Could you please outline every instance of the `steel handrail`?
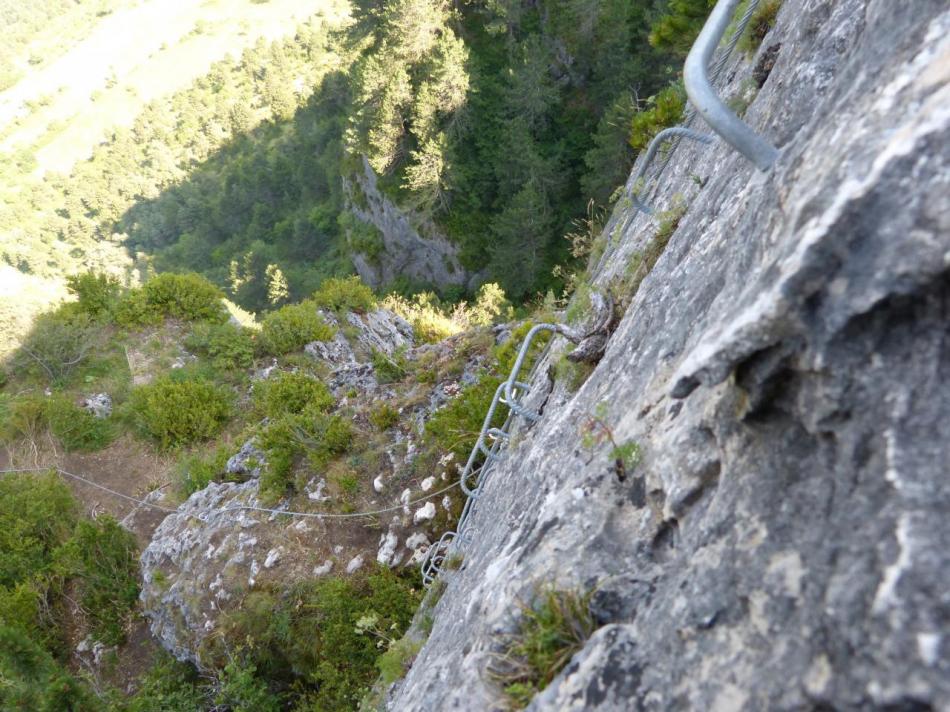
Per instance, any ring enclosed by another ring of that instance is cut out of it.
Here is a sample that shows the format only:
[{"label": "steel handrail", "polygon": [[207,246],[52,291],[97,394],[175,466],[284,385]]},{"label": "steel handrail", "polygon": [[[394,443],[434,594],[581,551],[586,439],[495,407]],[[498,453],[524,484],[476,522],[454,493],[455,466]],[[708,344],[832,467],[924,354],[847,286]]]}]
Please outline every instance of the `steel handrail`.
[{"label": "steel handrail", "polygon": [[718,95],[709,75],[709,67],[715,52],[741,0],[719,0],[709,17],[688,55],[684,67],[684,81],[687,94],[693,106],[711,128],[727,143],[745,156],[761,171],[768,171],[780,153],[772,144],[757,134],[729,108]]}]

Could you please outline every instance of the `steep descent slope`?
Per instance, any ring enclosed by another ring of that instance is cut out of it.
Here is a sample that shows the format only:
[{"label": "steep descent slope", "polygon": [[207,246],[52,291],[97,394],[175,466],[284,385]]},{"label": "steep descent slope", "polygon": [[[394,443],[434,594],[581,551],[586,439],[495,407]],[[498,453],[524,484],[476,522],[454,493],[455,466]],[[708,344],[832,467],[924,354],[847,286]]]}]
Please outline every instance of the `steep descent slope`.
[{"label": "steep descent slope", "polygon": [[[530,710],[633,709],[949,709],[948,619],[950,499],[945,470],[950,457],[950,355],[947,348],[950,253],[950,85],[950,10],[938,0],[785,0],[776,26],[752,61],[735,60],[728,84],[737,93],[765,52],[777,52],[774,67],[745,118],[783,151],[772,171],[763,175],[721,143],[705,149],[683,144],[672,158],[652,199],[661,209],[684,197],[689,207],[652,271],[644,278],[597,368],[575,395],[538,368],[531,399],[544,410],[540,422],[514,436],[505,460],[484,484],[460,570],[445,573],[448,587],[436,608],[433,631],[404,681],[390,692],[391,710],[501,709],[505,703],[490,671],[502,637],[517,628],[520,607],[546,585],[590,590],[598,629],[569,665],[532,703]],[[619,283],[656,234],[656,223],[622,200],[605,231],[613,240],[593,281],[602,288]],[[636,472],[618,482],[607,447],[583,448],[580,431],[595,411],[619,442],[637,441],[644,457]]]}]

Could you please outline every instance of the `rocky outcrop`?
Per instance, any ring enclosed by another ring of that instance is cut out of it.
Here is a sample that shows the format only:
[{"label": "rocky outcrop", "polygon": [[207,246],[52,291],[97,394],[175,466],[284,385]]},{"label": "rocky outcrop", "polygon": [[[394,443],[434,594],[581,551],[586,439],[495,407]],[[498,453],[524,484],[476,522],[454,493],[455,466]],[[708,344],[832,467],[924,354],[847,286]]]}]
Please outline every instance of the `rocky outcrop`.
[{"label": "rocky outcrop", "polygon": [[[380,464],[353,501],[331,486],[332,476],[324,469],[311,470],[305,462],[296,473],[299,492],[269,505],[261,501],[259,478],[268,458],[255,438],[247,439],[226,462],[222,477],[247,481],[214,483],[193,494],[158,526],[141,558],[143,611],[157,640],[178,659],[200,663],[203,646],[219,627],[221,615],[240,602],[247,591],[273,586],[283,590],[296,581],[316,577],[352,573],[375,561],[387,566],[418,566],[433,539],[435,520],[460,512],[459,502],[441,492],[455,475],[455,462],[444,460],[438,473],[415,473],[416,443],[430,414],[460,392],[459,380],[472,379],[485,352],[458,354],[464,343],[460,337],[439,344],[413,347],[412,326],[389,311],[378,310],[365,314],[323,315],[339,329],[333,341],[309,343],[305,352],[329,372],[327,378],[360,436],[351,450]],[[452,361],[460,364],[462,375],[430,383],[400,382],[380,387],[369,359],[373,353],[398,354],[410,364],[423,357],[434,373],[440,363]],[[382,433],[367,424],[368,415],[381,398],[402,407],[401,422]],[[301,367],[298,354],[291,365],[277,361],[254,376],[266,379],[283,369]],[[380,512],[372,518],[351,518],[353,510]],[[287,511],[328,516],[288,516]]]},{"label": "rocky outcrop", "polygon": [[[684,198],[689,208],[652,271],[641,282],[595,371],[573,394],[541,365],[532,381],[532,404],[544,410],[539,423],[516,426],[509,451],[482,488],[461,570],[446,573],[447,588],[435,610],[433,631],[404,681],[390,692],[390,710],[495,710],[504,707],[501,692],[488,672],[505,634],[517,630],[521,606],[546,585],[593,591],[591,607],[599,628],[557,678],[531,703],[530,710],[950,710],[950,605],[945,592],[950,588],[950,496],[945,477],[950,455],[950,190],[950,11],[937,0],[785,0],[777,24],[759,51],[775,64],[744,118],[781,148],[779,162],[765,175],[720,143],[708,148],[683,144],[674,155],[651,199],[661,210]],[[594,284],[622,290],[629,263],[653,240],[658,222],[621,201],[604,232],[613,238]],[[596,413],[619,443],[639,443],[643,461],[621,482],[612,466],[610,447],[581,443],[584,426]],[[738,92],[759,61],[735,58],[726,93]]]},{"label": "rocky outcrop", "polygon": [[399,207],[379,190],[375,173],[364,156],[362,162],[363,170],[343,182],[348,198],[348,209],[359,221],[377,230],[381,241],[379,252],[371,256],[357,252],[353,259],[354,266],[362,280],[374,288],[384,287],[401,277],[441,287],[469,284],[471,277],[459,264],[457,247],[441,234],[431,220],[425,219]]}]

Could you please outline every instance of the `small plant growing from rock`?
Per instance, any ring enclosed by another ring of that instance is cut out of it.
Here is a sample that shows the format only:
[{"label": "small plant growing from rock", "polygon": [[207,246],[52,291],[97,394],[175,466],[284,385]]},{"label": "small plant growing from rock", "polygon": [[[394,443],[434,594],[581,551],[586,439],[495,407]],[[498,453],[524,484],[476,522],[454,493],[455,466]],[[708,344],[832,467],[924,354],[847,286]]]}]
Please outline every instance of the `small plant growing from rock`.
[{"label": "small plant growing from rock", "polygon": [[502,641],[501,651],[495,655],[488,672],[502,687],[508,703],[508,709],[516,710],[525,708],[538,692],[543,690],[567,664],[575,653],[579,651],[597,627],[589,608],[590,595],[570,590],[558,590],[552,587],[544,589],[533,606],[523,606],[519,629]]},{"label": "small plant growing from rock", "polygon": [[399,414],[396,408],[386,402],[382,402],[371,411],[368,417],[372,425],[381,431],[387,430],[397,424],[399,420]]},{"label": "small plant growing from rock", "polygon": [[396,382],[403,380],[409,372],[404,350],[398,348],[391,356],[382,351],[374,351],[371,359],[373,367],[379,382],[384,384]]},{"label": "small plant growing from rock", "polygon": [[753,14],[739,43],[739,48],[748,54],[754,54],[757,50],[770,30],[774,27],[778,13],[782,5],[783,0],[766,0],[761,3]]},{"label": "small plant growing from rock", "polygon": [[631,440],[623,443],[618,443],[611,428],[607,422],[607,405],[605,401],[597,405],[593,414],[589,415],[582,425],[581,430],[581,442],[584,448],[592,451],[606,444],[610,446],[609,457],[613,462],[613,468],[618,480],[623,481],[639,464],[641,456],[638,444]]}]

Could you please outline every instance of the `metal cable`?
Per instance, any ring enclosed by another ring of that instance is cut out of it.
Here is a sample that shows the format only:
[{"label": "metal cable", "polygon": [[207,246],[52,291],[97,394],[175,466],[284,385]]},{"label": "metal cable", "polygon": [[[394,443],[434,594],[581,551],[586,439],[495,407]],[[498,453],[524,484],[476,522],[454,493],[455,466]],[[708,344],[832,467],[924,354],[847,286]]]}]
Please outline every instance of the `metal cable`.
[{"label": "metal cable", "polygon": [[[206,521],[210,515],[232,511],[247,510],[264,512],[283,515],[325,519],[342,519],[366,517],[401,510],[405,508],[443,494],[458,486],[460,482],[454,482],[446,487],[413,500],[391,507],[375,510],[351,513],[320,513],[285,510],[248,505],[229,506],[221,509],[212,510],[204,515],[190,515],[202,521]],[[54,471],[141,506],[156,509],[171,514],[180,513],[179,509],[173,509],[127,495],[83,477],[54,466],[46,468],[16,468],[0,470],[0,474],[17,473],[29,473]]]},{"label": "metal cable", "polygon": [[56,471],[60,474],[79,481],[123,499],[137,504],[144,507],[148,507],[169,513],[176,513],[177,509],[172,509],[130,496],[114,490],[86,478],[64,470],[58,467],[50,467],[46,468],[16,468],[0,470],[0,474]]}]

